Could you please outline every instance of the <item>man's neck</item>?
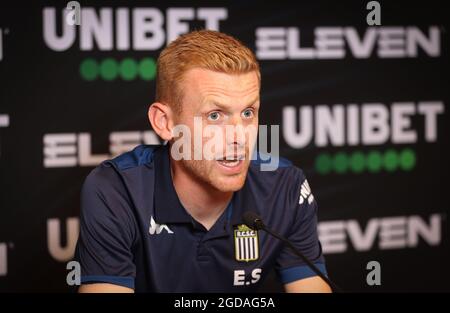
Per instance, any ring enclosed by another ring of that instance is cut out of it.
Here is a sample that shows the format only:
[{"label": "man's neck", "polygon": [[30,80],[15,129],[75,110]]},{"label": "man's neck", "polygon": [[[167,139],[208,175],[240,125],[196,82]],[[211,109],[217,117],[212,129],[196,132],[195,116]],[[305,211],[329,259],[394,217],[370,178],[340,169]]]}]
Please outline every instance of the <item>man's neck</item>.
[{"label": "man's neck", "polygon": [[193,218],[204,226],[208,230],[213,226],[226,208],[233,195],[233,192],[222,192],[195,178],[184,171],[185,170],[170,157],[172,179],[177,196],[185,209]]}]

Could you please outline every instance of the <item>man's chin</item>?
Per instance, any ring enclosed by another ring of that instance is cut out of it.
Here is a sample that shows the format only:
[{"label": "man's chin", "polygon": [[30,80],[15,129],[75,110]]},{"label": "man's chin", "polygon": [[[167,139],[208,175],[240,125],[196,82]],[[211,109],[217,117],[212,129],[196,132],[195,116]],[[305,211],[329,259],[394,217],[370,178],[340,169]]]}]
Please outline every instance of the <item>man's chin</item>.
[{"label": "man's chin", "polygon": [[215,180],[211,182],[211,183],[215,189],[216,189],[222,192],[234,192],[240,190],[244,186],[245,182],[245,176],[247,175],[238,175],[240,176],[232,177],[223,177],[217,178],[219,177],[212,178]]}]

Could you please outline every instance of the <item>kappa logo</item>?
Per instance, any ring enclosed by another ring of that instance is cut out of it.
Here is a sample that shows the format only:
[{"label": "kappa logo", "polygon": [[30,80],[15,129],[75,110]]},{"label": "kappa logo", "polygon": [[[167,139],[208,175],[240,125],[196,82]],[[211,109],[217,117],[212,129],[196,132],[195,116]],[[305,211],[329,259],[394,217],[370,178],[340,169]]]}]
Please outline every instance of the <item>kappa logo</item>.
[{"label": "kappa logo", "polygon": [[300,191],[300,193],[299,204],[303,204],[306,198],[308,202],[308,204],[311,204],[313,202],[314,198],[313,193],[312,195],[311,189],[307,180],[305,178],[305,180],[301,186]]},{"label": "kappa logo", "polygon": [[160,234],[163,230],[166,230],[168,234],[173,234],[174,232],[170,230],[168,226],[164,224],[157,224],[153,218],[152,216],[150,220],[149,234],[152,235],[156,235]]},{"label": "kappa logo", "polygon": [[235,251],[235,257],[237,261],[242,261],[246,262],[258,260],[259,256],[259,248],[258,231],[254,230],[243,224],[237,227],[234,231]]}]

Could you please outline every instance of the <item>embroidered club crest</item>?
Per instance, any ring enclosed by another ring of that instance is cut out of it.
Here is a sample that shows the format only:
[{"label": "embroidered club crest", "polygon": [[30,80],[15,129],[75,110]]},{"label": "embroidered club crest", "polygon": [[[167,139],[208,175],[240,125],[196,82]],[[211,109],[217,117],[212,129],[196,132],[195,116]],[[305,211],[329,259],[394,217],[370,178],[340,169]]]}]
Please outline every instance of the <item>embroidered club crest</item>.
[{"label": "embroidered club crest", "polygon": [[259,256],[259,246],[258,231],[254,230],[243,224],[236,227],[238,228],[234,230],[235,253],[235,257],[237,261],[246,262],[258,260]]}]

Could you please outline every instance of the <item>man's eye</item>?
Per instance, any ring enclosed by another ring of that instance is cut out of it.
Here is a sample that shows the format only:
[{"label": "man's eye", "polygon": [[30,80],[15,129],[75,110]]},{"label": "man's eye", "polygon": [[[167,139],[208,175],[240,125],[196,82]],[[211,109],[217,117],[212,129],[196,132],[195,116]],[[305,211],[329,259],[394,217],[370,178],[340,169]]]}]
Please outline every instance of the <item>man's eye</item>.
[{"label": "man's eye", "polygon": [[243,113],[244,118],[249,118],[253,117],[253,111],[249,109],[247,111],[246,109]]},{"label": "man's eye", "polygon": [[212,121],[216,121],[218,120],[220,116],[219,112],[213,112],[208,115],[208,119]]}]

